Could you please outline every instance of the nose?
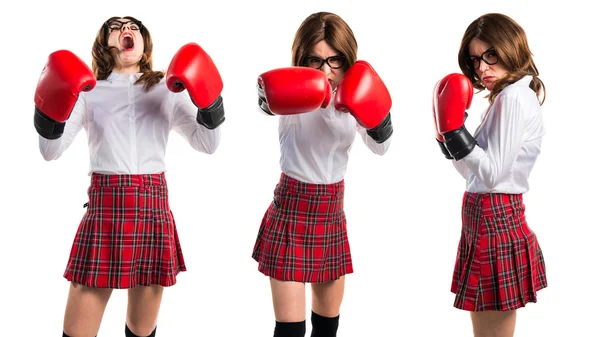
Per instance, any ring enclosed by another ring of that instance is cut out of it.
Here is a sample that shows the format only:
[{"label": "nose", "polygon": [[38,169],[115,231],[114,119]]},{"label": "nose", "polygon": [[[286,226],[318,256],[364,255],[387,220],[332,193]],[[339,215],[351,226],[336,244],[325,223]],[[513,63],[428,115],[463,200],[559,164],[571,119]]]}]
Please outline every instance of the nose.
[{"label": "nose", "polygon": [[320,70],[326,74],[327,75],[331,73],[332,71],[329,65],[325,62],[321,68]]},{"label": "nose", "polygon": [[479,65],[479,67],[477,69],[482,73],[489,68],[488,64],[486,63],[482,60],[480,60]]},{"label": "nose", "polygon": [[130,25],[131,24],[123,24],[121,28],[121,31],[124,32],[127,30],[131,30]]}]

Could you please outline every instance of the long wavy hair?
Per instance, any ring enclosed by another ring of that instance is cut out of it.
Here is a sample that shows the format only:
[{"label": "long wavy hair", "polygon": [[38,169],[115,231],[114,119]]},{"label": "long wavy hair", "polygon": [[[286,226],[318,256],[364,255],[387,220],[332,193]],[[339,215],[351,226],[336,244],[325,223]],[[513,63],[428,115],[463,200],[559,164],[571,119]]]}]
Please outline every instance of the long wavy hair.
[{"label": "long wavy hair", "polygon": [[109,27],[107,23],[112,20],[117,19],[125,19],[139,22],[140,28],[140,32],[143,38],[144,46],[143,54],[138,64],[142,74],[135,84],[143,83],[143,90],[148,91],[166,75],[161,71],[154,71],[152,68],[152,57],[153,45],[151,36],[149,30],[138,20],[130,16],[123,17],[112,17],[103,23],[97,33],[92,49],[92,68],[97,80],[106,80],[113,70],[116,64],[114,59],[111,53],[111,49],[116,48],[108,46]]},{"label": "long wavy hair", "polygon": [[475,88],[481,91],[485,88],[475,71],[466,67],[469,61],[469,44],[474,39],[478,39],[491,45],[495,50],[499,58],[499,62],[508,70],[507,75],[496,83],[487,97],[491,104],[497,95],[507,86],[519,80],[527,75],[531,75],[533,79],[530,84],[530,88],[535,92],[541,105],[545,102],[546,92],[544,84],[540,78],[538,70],[533,60],[533,55],[529,47],[524,29],[511,18],[503,14],[495,13],[490,13],[481,16],[472,22],[465,31],[458,54],[458,61],[463,74],[469,78]]},{"label": "long wavy hair", "polygon": [[292,66],[304,66],[312,47],[323,40],[334,49],[341,53],[345,58],[345,63],[342,69],[344,72],[357,61],[357,42],[352,30],[344,20],[339,16],[335,14],[327,12],[318,12],[310,15],[302,22],[295,35],[292,48]]}]

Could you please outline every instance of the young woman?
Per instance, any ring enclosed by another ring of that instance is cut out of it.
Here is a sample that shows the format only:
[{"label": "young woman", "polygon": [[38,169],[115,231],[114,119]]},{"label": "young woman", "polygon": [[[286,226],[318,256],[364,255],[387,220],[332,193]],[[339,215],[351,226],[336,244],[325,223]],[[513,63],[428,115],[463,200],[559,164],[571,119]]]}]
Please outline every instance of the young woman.
[{"label": "young woman", "polygon": [[[46,160],[56,160],[69,146],[80,130],[85,129],[88,137],[91,183],[88,190],[89,199],[87,211],[79,226],[64,275],[71,282],[65,314],[63,336],[88,337],[97,335],[105,307],[113,289],[128,289],[128,303],[125,336],[155,336],[158,313],[164,288],[176,284],[176,275],[186,269],[173,216],[169,205],[165,171],[165,151],[170,131],[177,131],[197,151],[211,154],[217,149],[221,135],[219,125],[225,120],[221,96],[222,83],[218,71],[207,54],[196,44],[188,44],[181,48],[173,59],[166,74],[152,70],[152,40],[147,27],[134,17],[113,17],[101,25],[93,45],[93,72],[73,53],[62,49],[51,54],[39,80],[35,96],[36,111],[34,119],[41,153]],[[188,93],[176,93],[186,89]]]},{"label": "young woman", "polygon": [[[516,310],[525,306],[529,302],[537,302],[536,292],[547,286],[544,258],[535,234],[526,221],[523,194],[529,190],[528,179],[541,149],[542,138],[545,133],[541,109],[545,96],[545,89],[534,62],[523,28],[506,15],[493,13],[481,16],[470,24],[463,37],[458,57],[463,74],[451,74],[438,82],[434,95],[434,113],[438,133],[437,138],[446,157],[453,160],[454,165],[467,182],[462,209],[462,231],[451,290],[456,294],[455,307],[470,311],[475,337],[491,336],[504,337],[513,336],[516,322]],[[488,90],[490,105],[483,115],[481,124],[473,136],[464,128],[465,110],[469,108],[473,94],[473,88]]]},{"label": "young woman", "polygon": [[292,48],[292,67],[275,69],[260,75],[258,82],[259,105],[266,114],[279,116],[281,177],[274,191],[274,198],[263,218],[253,252],[259,271],[270,278],[276,323],[273,336],[304,336],[306,331],[305,284],[310,282],[312,290],[312,337],[335,336],[338,328],[340,308],[344,291],[345,275],[353,272],[352,262],[346,227],[344,208],[344,179],[349,153],[357,132],[370,150],[382,156],[391,144],[392,127],[390,114],[391,98],[384,84],[369,64],[363,61],[357,61],[357,43],[351,29],[339,16],[332,13],[320,12],[307,17],[297,31]]}]

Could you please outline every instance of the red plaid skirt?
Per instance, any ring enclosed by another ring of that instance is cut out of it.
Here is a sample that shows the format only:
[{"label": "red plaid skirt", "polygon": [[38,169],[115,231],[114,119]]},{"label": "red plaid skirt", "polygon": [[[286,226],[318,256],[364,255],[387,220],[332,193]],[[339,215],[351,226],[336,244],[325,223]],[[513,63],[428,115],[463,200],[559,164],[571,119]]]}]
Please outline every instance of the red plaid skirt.
[{"label": "red plaid skirt", "polygon": [[527,302],[536,302],[536,292],[547,287],[545,264],[541,249],[535,234],[528,226],[525,217],[525,208],[521,194],[480,194],[465,192],[463,200],[462,217],[463,226],[459,244],[451,291],[456,294],[454,307],[470,311],[506,311],[524,307]]},{"label": "red plaid skirt", "polygon": [[168,192],[164,173],[158,174],[124,175],[109,175],[93,174],[88,192],[89,198],[88,208],[80,224],[76,234],[64,276],[68,280],[90,287],[103,288],[131,288],[139,285],[148,286],[154,284],[169,286],[176,284],[176,274],[186,270],[173,216],[168,203]]},{"label": "red plaid skirt", "polygon": [[311,283],[322,283],[338,279],[342,276],[353,272],[350,250],[347,234],[345,213],[343,208],[344,194],[344,181],[333,184],[311,184],[298,181],[282,173],[281,178],[274,191],[274,198],[263,218],[254,248],[252,257],[258,262],[258,270],[269,277],[282,281],[291,281]]}]

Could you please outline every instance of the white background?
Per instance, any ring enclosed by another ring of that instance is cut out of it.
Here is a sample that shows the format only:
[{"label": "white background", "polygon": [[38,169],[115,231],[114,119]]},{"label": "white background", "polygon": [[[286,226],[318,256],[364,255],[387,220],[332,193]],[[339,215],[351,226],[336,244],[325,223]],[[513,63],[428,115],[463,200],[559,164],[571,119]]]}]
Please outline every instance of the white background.
[{"label": "white background", "polygon": [[[358,39],[358,58],[369,61],[387,84],[393,99],[392,115],[395,131],[389,152],[382,158],[371,153],[357,137],[351,153],[346,179],[346,209],[355,273],[348,277],[338,336],[470,336],[469,313],[452,308],[454,296],[449,291],[461,223],[460,212],[464,181],[443,156],[434,139],[430,96],[435,82],[448,73],[460,71],[456,60],[461,37],[470,22],[486,12],[507,13],[524,27],[549,97],[543,107],[546,130],[542,153],[530,178],[530,191],[524,196],[529,224],[539,238],[546,259],[549,287],[538,294],[538,302],[518,311],[516,336],[597,336],[598,302],[598,192],[597,139],[594,135],[599,121],[597,103],[598,25],[589,5],[570,0],[561,6],[544,1],[417,1],[409,3],[368,0],[356,1],[234,1],[88,2],[59,0],[44,3],[14,2],[10,10],[3,3],[1,100],[1,206],[0,336],[60,336],[69,283],[62,276],[76,230],[85,210],[88,162],[87,138],[83,131],[59,160],[46,163],[39,153],[37,135],[33,126],[34,90],[48,54],[58,49],[71,49],[91,66],[91,48],[96,32],[108,17],[131,15],[143,21],[154,37],[154,67],[165,71],[173,54],[185,43],[198,42],[212,57],[223,76],[226,117],[221,145],[213,156],[197,153],[174,132],[168,147],[167,162],[170,197],[188,269],[178,277],[177,285],[166,290],[159,318],[158,336],[272,336],[274,319],[268,282],[250,256],[261,220],[280,174],[277,118],[258,114],[256,107],[255,78],[264,71],[290,65],[293,34],[307,15],[321,10],[337,13],[348,22]],[[99,336],[122,336],[126,309],[126,291],[114,291],[104,316]],[[475,97],[466,126],[474,132],[486,103],[483,92]]]}]

